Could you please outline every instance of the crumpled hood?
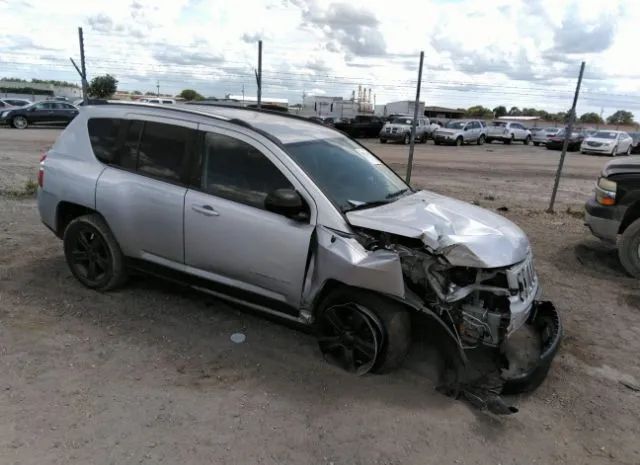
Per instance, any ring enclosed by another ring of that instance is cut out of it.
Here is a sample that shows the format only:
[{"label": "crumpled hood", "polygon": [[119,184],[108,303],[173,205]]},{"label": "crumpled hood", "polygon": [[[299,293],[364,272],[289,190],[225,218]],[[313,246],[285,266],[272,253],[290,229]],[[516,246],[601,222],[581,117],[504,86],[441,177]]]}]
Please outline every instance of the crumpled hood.
[{"label": "crumpled hood", "polygon": [[589,137],[585,139],[585,142],[594,142],[602,144],[611,144],[616,143],[616,139],[598,138],[593,137]]},{"label": "crumpled hood", "polygon": [[452,265],[486,268],[504,267],[517,263],[525,259],[530,250],[530,244],[524,232],[512,222],[501,216],[473,205],[428,191],[419,191],[389,204],[373,208],[353,211],[346,214],[348,221],[355,226],[418,239],[431,249],[444,255]]},{"label": "crumpled hood", "polygon": [[395,129],[399,131],[411,130],[411,126],[409,125],[399,124],[395,123],[393,124],[389,123],[384,126],[385,130],[386,128],[390,128],[391,130]]}]

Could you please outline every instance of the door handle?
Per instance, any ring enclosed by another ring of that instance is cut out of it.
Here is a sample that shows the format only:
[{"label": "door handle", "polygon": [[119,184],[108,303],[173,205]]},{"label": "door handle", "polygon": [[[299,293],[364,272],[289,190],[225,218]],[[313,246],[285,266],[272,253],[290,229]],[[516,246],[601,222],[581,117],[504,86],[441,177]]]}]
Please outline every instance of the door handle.
[{"label": "door handle", "polygon": [[192,210],[206,216],[219,216],[219,214],[214,208],[209,205],[200,205],[192,204]]}]

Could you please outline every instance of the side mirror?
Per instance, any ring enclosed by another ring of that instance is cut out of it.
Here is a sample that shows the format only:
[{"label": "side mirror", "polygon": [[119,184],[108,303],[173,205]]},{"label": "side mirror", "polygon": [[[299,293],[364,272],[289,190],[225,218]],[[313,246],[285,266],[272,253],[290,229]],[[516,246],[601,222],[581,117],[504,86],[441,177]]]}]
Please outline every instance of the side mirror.
[{"label": "side mirror", "polygon": [[302,221],[308,219],[308,213],[306,205],[299,193],[292,189],[285,188],[281,189],[277,189],[269,193],[265,199],[265,209],[274,213],[280,214],[286,217]]},{"label": "side mirror", "polygon": [[470,128],[469,127],[465,127],[464,130],[464,131],[468,131]]}]

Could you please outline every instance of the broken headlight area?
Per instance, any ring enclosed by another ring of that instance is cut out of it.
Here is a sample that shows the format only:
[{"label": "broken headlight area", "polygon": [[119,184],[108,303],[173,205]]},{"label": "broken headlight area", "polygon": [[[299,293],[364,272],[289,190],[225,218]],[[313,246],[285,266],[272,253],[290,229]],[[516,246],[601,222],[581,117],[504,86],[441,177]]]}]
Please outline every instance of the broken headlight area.
[{"label": "broken headlight area", "polygon": [[498,347],[507,336],[517,330],[526,320],[538,289],[538,283],[530,256],[522,263],[506,268],[492,269],[452,266],[443,257],[397,244],[394,248],[399,254],[406,285],[431,309],[451,326],[464,349],[481,346]]}]

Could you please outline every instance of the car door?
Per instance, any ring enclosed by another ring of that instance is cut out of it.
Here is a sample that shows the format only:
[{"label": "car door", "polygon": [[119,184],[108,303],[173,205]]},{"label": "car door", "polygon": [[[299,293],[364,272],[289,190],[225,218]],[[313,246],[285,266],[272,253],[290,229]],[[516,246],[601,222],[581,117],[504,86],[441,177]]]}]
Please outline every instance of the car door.
[{"label": "car door", "polygon": [[628,150],[631,145],[632,141],[631,137],[626,133],[620,133],[620,138],[619,149],[618,149],[620,153],[624,153]]},{"label": "car door", "polygon": [[42,102],[30,107],[27,111],[27,117],[30,123],[50,123],[55,122],[54,107],[54,103],[50,102]]},{"label": "car door", "polygon": [[476,139],[475,135],[477,127],[477,123],[474,121],[470,121],[472,122],[468,122],[463,133],[464,135],[464,140],[467,142],[473,141]]},{"label": "car door", "polygon": [[[123,125],[118,136],[120,141],[117,157],[111,161],[105,160],[108,165],[98,180],[96,188],[96,208],[106,219],[125,255],[157,264],[172,267],[184,267],[184,201],[187,190],[187,177],[186,172],[195,139],[196,124],[185,121],[162,118],[151,120],[121,120]],[[90,141],[100,128],[90,119],[88,123]]]},{"label": "car door", "polygon": [[275,154],[253,139],[236,131],[201,125],[202,135],[199,160],[195,165],[195,177],[185,199],[185,261],[187,265],[223,287],[222,292],[242,292],[245,300],[269,299],[269,306],[280,303],[295,314],[300,303],[311,237],[314,229],[314,218],[299,221],[265,210],[264,201],[268,193],[279,188],[294,188],[312,203],[301,185],[295,180]]},{"label": "car door", "polygon": [[73,106],[69,104],[65,103],[58,103],[56,104],[58,115],[58,121],[65,123],[68,123],[76,117],[79,111]]}]

